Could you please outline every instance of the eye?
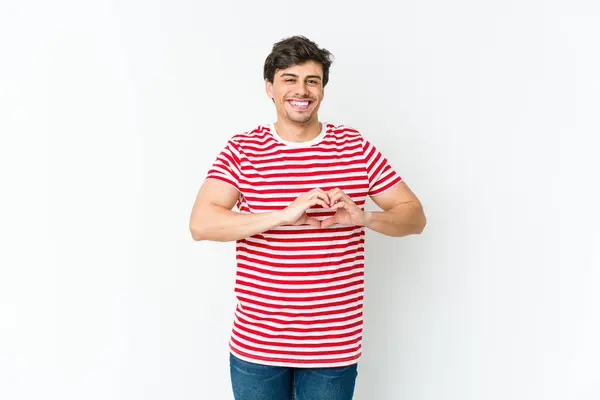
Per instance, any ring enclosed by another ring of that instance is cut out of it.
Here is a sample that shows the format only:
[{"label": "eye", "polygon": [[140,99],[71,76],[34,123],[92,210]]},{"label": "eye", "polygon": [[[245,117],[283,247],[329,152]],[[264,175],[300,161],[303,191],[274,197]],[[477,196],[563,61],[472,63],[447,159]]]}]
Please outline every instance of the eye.
[{"label": "eye", "polygon": [[295,82],[295,79],[289,78],[284,80],[286,81],[284,82]]},{"label": "eye", "polygon": [[317,84],[317,81],[315,80],[309,80],[308,83],[313,84]]}]

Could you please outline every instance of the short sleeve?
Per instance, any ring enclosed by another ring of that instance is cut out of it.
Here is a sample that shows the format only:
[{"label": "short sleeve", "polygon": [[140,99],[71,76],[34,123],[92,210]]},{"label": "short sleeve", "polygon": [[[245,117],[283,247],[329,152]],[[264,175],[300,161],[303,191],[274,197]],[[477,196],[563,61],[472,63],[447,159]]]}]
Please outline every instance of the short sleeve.
[{"label": "short sleeve", "polygon": [[223,150],[219,153],[207,174],[206,179],[212,178],[220,180],[232,186],[239,191],[239,185],[241,173],[240,151],[238,145],[233,140],[229,140]]},{"label": "short sleeve", "polygon": [[363,138],[363,148],[369,183],[369,195],[374,196],[383,193],[397,184],[403,179],[394,169],[390,164],[385,156],[371,143],[367,140]]}]

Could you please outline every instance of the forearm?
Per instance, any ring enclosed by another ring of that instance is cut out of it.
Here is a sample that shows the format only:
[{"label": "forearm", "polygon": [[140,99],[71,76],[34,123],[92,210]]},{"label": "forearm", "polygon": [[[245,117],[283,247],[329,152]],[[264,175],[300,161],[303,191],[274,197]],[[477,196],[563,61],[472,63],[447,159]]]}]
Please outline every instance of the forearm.
[{"label": "forearm", "polygon": [[190,221],[190,230],[194,240],[205,240],[225,242],[246,238],[255,234],[264,232],[282,224],[282,220],[279,212],[273,212],[250,214],[244,214],[227,209],[217,205],[211,204],[203,207],[202,211],[197,213]]},{"label": "forearm", "polygon": [[387,211],[371,212],[365,212],[366,216],[366,222],[365,226],[370,229],[388,236],[399,237],[414,234],[421,234],[426,224],[426,220],[421,204],[411,202],[401,204]]}]

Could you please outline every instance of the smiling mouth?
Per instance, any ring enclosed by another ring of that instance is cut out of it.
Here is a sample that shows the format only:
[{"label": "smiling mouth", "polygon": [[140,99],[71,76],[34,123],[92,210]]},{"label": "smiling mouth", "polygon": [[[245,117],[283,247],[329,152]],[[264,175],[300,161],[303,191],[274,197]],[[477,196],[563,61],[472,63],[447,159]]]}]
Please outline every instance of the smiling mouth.
[{"label": "smiling mouth", "polygon": [[312,102],[311,100],[288,100],[287,102],[290,104],[293,109],[298,110],[304,110],[308,109]]}]

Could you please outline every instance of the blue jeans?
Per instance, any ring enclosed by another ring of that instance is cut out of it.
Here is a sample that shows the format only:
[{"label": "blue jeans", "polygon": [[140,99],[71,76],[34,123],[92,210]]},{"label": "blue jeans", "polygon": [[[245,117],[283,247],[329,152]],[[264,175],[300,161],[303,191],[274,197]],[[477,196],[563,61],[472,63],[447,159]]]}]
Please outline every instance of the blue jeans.
[{"label": "blue jeans", "polygon": [[230,353],[230,370],[233,393],[236,400],[352,400],[357,374],[357,363],[346,367],[320,368],[292,368],[262,365],[241,360]]}]

